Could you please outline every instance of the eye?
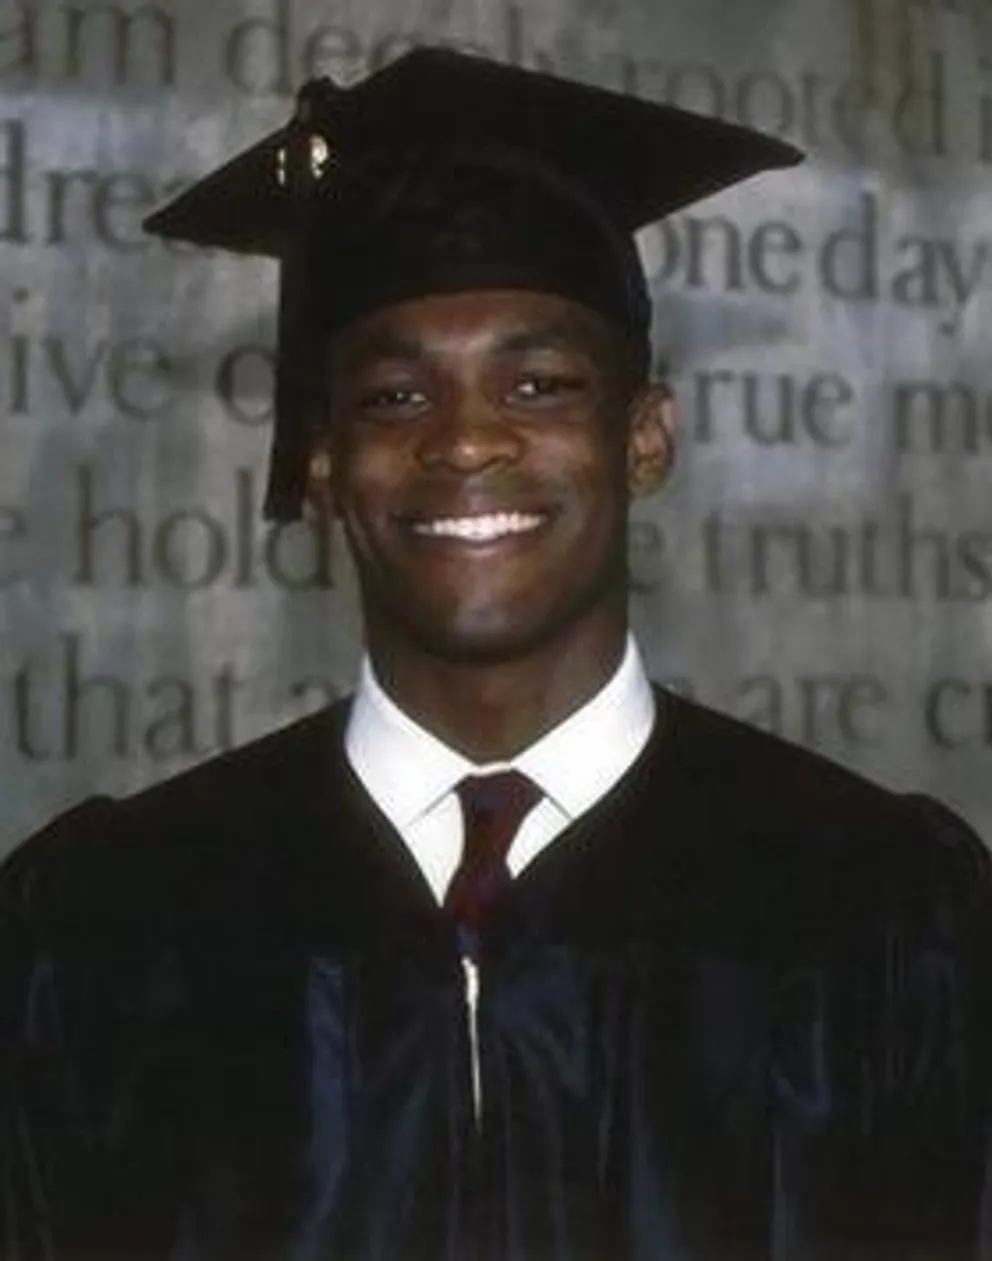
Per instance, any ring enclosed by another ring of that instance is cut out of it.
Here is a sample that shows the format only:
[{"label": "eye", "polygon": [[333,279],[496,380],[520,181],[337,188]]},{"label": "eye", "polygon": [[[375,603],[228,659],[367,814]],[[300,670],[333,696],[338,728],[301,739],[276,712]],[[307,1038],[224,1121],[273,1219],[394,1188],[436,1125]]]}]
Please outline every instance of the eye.
[{"label": "eye", "polygon": [[522,374],[514,383],[511,394],[514,399],[527,403],[540,402],[554,403],[563,401],[581,392],[585,385],[581,378],[561,373],[531,373]]},{"label": "eye", "polygon": [[360,393],[357,399],[358,410],[373,418],[403,418],[420,412],[428,404],[428,398],[425,392],[415,387],[398,385],[370,388]]}]

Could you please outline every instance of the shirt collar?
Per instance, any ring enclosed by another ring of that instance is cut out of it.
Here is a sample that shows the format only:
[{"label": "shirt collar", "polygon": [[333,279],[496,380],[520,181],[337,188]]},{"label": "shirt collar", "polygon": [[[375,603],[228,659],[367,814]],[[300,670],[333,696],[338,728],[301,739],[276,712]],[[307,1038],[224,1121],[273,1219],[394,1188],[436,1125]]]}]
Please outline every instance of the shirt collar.
[{"label": "shirt collar", "polygon": [[615,674],[589,701],[516,757],[511,764],[534,781],[571,819],[580,815],[608,791],[633,762],[650,735],[655,716],[655,700],[635,639],[628,633],[625,654]]},{"label": "shirt collar", "polygon": [[589,701],[509,762],[476,764],[452,749],[403,712],[382,688],[366,655],[363,660],[345,734],[345,752],[360,779],[394,826],[402,830],[439,802],[465,775],[482,774],[512,767],[529,776],[569,819],[579,816],[604,794],[632,763],[649,737],[655,715],[655,701],[635,639],[628,633],[625,654],[616,672]]}]

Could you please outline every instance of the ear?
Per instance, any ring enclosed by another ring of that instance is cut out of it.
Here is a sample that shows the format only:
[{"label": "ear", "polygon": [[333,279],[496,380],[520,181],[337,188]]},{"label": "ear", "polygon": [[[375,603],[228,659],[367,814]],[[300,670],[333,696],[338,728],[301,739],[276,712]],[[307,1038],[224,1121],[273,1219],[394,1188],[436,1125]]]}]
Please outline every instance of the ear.
[{"label": "ear", "polygon": [[316,439],[309,458],[304,496],[304,513],[314,519],[331,521],[336,514],[333,490],[333,458],[328,441],[321,439]]},{"label": "ear", "polygon": [[632,402],[630,411],[627,456],[628,486],[632,497],[643,497],[655,492],[664,483],[674,463],[677,420],[677,406],[673,393],[667,385],[654,383],[641,392]]}]

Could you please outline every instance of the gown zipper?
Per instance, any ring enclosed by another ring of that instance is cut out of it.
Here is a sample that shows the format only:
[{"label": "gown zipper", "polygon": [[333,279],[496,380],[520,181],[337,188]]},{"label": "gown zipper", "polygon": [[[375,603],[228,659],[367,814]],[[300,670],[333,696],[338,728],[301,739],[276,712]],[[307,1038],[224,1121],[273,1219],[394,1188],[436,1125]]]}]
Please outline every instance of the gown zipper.
[{"label": "gown zipper", "polygon": [[469,1043],[471,1086],[474,1121],[477,1130],[481,1129],[482,1117],[482,1088],[479,1043],[478,1010],[479,990],[480,986],[478,965],[468,955],[463,955],[461,959],[464,985],[464,995],[467,1018]]}]

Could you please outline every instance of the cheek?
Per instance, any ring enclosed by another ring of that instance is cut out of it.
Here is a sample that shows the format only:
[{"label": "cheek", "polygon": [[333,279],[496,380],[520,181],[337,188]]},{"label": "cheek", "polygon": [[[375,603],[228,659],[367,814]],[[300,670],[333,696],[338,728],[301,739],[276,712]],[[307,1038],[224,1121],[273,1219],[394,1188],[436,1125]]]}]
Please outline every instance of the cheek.
[{"label": "cheek", "polygon": [[336,466],[337,477],[334,489],[335,498],[343,516],[375,516],[385,514],[402,481],[404,460],[390,449],[377,445],[353,450],[343,454]]},{"label": "cheek", "polygon": [[600,519],[612,521],[617,507],[625,509],[627,493],[627,469],[625,452],[620,452],[613,446],[607,448],[597,445],[578,452],[573,448],[560,450],[549,462],[548,469],[554,469],[571,491],[572,498],[581,506],[586,516],[594,522]]}]

